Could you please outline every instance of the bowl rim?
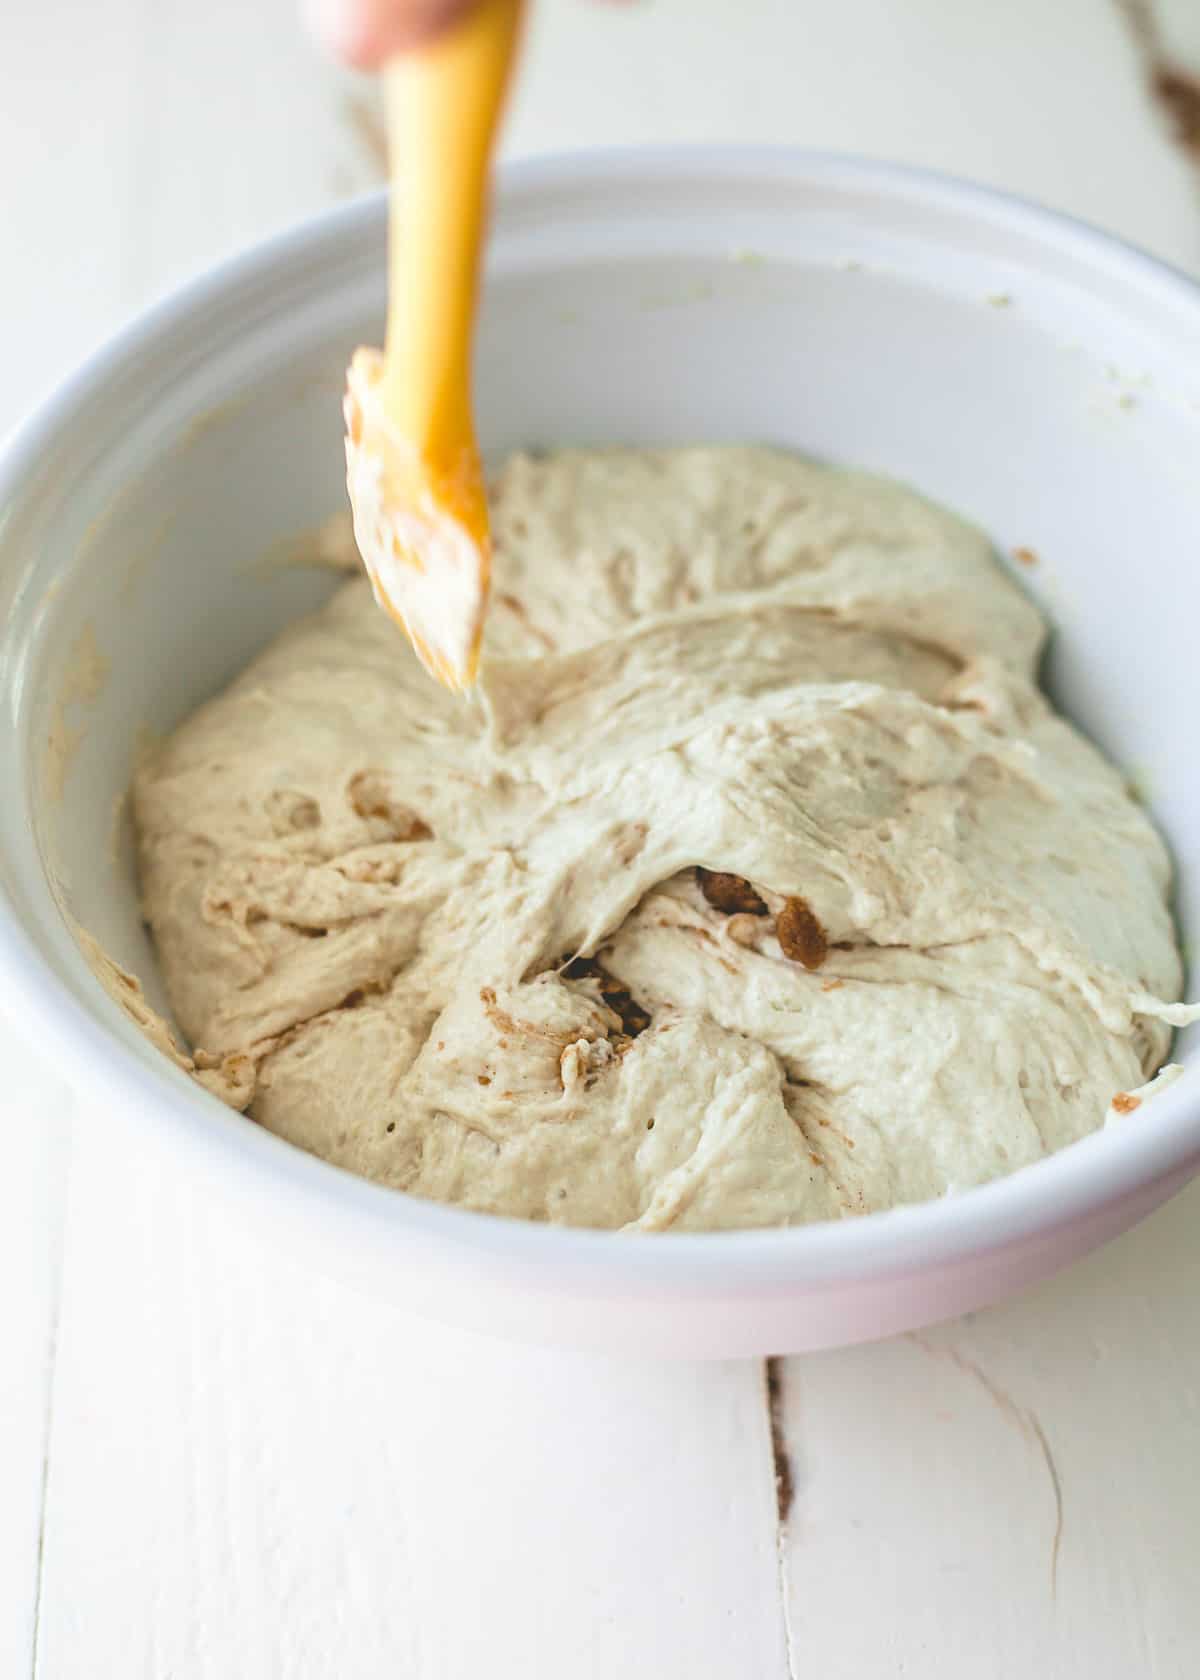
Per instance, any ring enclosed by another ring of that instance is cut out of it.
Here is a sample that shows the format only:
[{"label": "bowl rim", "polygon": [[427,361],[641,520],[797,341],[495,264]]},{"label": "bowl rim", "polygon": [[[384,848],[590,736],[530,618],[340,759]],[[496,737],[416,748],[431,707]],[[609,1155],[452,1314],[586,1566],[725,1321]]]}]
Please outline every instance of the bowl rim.
[{"label": "bowl rim", "polygon": [[[256,1196],[286,1195],[303,1225],[331,1225],[394,1257],[403,1247],[470,1265],[484,1257],[534,1275],[545,1288],[737,1294],[749,1287],[816,1288],[882,1274],[906,1276],[1033,1242],[1178,1175],[1200,1158],[1200,1109],[1181,1082],[1159,1094],[1136,1124],[1103,1129],[1009,1175],[951,1196],[842,1221],[735,1231],[658,1233],[650,1243],[620,1232],[542,1224],[430,1202],[359,1177],[299,1149],[229,1109],[168,1062],[142,1063],[105,1024],[106,999],[97,981],[95,1009],[74,995],[41,952],[0,872],[0,1004],[30,1042],[42,1044],[76,1088],[93,1088],[112,1106],[165,1133],[165,1121],[198,1165]],[[708,189],[749,181],[874,191],[1021,233],[1043,250],[1057,249],[1191,315],[1200,331],[1200,283],[1169,264],[1077,218],[941,172],[802,148],[755,145],[684,145],[560,153],[501,166],[496,196],[499,219],[566,187],[630,189],[656,179]],[[360,267],[359,247],[379,237],[387,194],[382,189],[319,213],[215,264],[131,320],[56,386],[0,446],[0,514],[24,498],[74,414],[197,317],[234,318],[249,300],[307,284],[314,268]]]}]

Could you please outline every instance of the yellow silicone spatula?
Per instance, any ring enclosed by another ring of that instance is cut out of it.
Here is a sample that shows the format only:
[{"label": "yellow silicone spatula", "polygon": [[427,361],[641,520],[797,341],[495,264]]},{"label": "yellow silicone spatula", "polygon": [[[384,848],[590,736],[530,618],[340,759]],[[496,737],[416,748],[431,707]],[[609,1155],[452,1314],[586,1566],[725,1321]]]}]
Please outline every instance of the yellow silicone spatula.
[{"label": "yellow silicone spatula", "polygon": [[471,410],[471,349],[491,153],[516,44],[522,0],[482,0],[461,21],[433,40],[395,59],[384,71],[391,171],[389,298],[385,351],[356,350],[346,377],[347,477],[357,542],[379,603],[402,625],[426,668],[450,688],[466,689],[474,682],[490,577],[490,544],[485,487]]}]

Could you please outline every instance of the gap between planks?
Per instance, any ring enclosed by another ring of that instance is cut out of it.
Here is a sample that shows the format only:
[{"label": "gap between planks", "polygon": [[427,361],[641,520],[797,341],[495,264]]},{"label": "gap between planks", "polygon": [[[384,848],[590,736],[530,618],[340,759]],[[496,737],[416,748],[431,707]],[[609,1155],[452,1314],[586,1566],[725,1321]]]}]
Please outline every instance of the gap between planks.
[{"label": "gap between planks", "polygon": [[791,1610],[788,1561],[789,1523],[796,1491],[794,1467],[786,1433],[786,1361],[778,1355],[765,1359],[763,1366],[763,1384],[768,1438],[775,1495],[775,1562],[788,1680],[798,1680]]}]

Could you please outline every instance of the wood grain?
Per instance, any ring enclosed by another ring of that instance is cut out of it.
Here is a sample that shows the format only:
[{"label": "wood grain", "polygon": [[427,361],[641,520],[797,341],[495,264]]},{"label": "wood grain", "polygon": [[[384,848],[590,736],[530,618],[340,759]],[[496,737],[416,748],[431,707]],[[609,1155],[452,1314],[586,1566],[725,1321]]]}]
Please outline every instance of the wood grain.
[{"label": "wood grain", "polygon": [[1180,1680],[1193,1672],[1199,1627],[1191,1577],[1200,1520],[1200,1358],[1195,1305],[1200,1287],[1200,1188],[1196,1186],[1143,1226],[1024,1299],[916,1337],[788,1364],[784,1426],[797,1477],[788,1559],[798,1663],[817,1658],[827,1680],[870,1674],[919,1672],[935,1651],[938,1672],[1001,1680],[1020,1673],[1119,1680],[1146,1674]]},{"label": "wood grain", "polygon": [[58,1315],[61,1245],[65,1210],[70,1098],[61,1085],[30,1059],[17,1033],[0,1022],[0,1067],[3,1071],[4,1168],[0,1173],[0,1320],[3,1326],[3,1354],[0,1358],[0,1675],[22,1676],[30,1671],[39,1615],[39,1581],[54,1358]]},{"label": "wood grain", "polygon": [[514,1349],[392,1313],[287,1267],[189,1198],[186,1187],[112,1154],[104,1139],[80,1138],[71,1196],[47,1518],[39,1676],[51,1680],[84,1674],[281,1677],[374,1676],[701,1675],[728,1680],[785,1674],[774,1548],[774,1494],[758,1370],[747,1363],[684,1368]]}]

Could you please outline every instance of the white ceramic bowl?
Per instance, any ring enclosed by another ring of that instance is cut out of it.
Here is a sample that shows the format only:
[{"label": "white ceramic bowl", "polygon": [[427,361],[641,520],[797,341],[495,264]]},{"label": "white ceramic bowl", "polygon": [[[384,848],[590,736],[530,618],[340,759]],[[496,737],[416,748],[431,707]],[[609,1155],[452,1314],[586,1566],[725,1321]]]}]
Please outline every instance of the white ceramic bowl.
[{"label": "white ceramic bowl", "polygon": [[[784,1231],[634,1238],[521,1224],[436,1206],[355,1179],[295,1149],[209,1098],[146,1044],[92,978],[60,905],[158,993],[125,845],[113,850],[114,814],[142,730],[165,731],[240,668],[271,633],[330,589],[326,576],[262,563],[265,555],[342,504],[339,392],[348,349],[381,330],[384,210],[377,198],[323,217],[216,270],[143,318],[75,375],[14,440],[0,466],[0,998],[40,1050],[69,1072],[117,1149],[160,1145],[167,1165],[239,1210],[264,1239],[435,1316],[555,1342],[717,1356],[791,1351],[876,1337],[975,1307],[1048,1274],[1158,1205],[1200,1165],[1200,1111],[1195,1070],[1136,1116],[1004,1181],[939,1202],[834,1225]],[[1190,765],[1200,677],[1194,622],[1200,513],[1200,291],[1153,261],[1081,226],[995,194],[886,166],[782,152],[727,150],[563,158],[512,169],[501,187],[478,361],[479,414],[486,446],[764,439],[896,475],[985,525],[1001,551],[1029,547],[1042,561],[1027,577],[1061,628],[1047,670],[1055,694],[1112,755],[1144,778],[1183,867],[1179,904],[1184,929],[1200,925],[1190,863],[1200,838],[1200,791]],[[80,637],[108,662],[98,693],[80,678]],[[1200,1062],[1196,1035],[1183,1035],[1180,1059]]]}]

